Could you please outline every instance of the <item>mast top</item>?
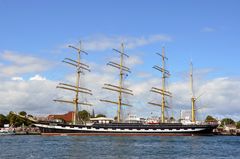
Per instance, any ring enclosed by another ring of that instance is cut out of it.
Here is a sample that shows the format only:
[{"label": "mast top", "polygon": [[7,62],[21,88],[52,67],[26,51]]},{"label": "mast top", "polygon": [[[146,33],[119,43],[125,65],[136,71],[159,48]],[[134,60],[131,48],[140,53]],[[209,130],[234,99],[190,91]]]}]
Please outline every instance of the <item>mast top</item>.
[{"label": "mast top", "polygon": [[82,50],[82,43],[83,42],[79,41],[79,48],[76,47],[72,45],[68,45],[68,47],[69,47],[76,50],[78,53],[85,53],[87,56],[88,54],[86,51]]},{"label": "mast top", "polygon": [[193,84],[193,64],[191,60],[190,65],[190,86],[192,98],[195,98]]}]

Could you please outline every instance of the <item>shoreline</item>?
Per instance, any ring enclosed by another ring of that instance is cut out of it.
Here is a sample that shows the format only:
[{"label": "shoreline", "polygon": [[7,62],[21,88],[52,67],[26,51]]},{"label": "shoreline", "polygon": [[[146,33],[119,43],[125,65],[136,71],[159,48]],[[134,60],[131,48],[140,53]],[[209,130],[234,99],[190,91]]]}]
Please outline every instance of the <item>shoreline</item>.
[{"label": "shoreline", "polygon": [[[17,132],[13,135],[21,136],[19,135],[24,135],[24,136],[28,135],[35,136],[165,136],[163,135],[119,135],[121,134],[115,135],[110,135],[104,134],[106,135],[102,134],[101,135],[99,134],[80,134],[82,135],[69,134],[65,133],[67,134],[62,133],[60,134],[42,134],[39,132]],[[212,137],[213,136],[240,136],[240,134],[236,133],[237,134],[227,133],[221,133],[217,132],[219,133],[213,133]],[[171,136],[182,136],[180,135],[168,135]]]}]

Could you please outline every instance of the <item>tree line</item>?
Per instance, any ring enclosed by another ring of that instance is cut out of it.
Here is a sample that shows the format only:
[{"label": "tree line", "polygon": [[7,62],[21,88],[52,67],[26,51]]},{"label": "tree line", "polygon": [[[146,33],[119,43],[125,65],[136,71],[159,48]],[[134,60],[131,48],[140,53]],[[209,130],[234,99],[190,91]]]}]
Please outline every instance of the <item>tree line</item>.
[{"label": "tree line", "polygon": [[[11,126],[18,127],[23,125],[28,126],[32,124],[32,122],[19,116],[18,116],[11,112],[9,112],[9,114],[5,116],[6,115],[0,114],[0,127],[3,127],[5,123],[6,124],[9,124]],[[20,113],[19,111],[19,115],[23,116],[27,116],[27,113],[25,111],[21,111]],[[33,116],[29,114],[28,116],[34,117]]]},{"label": "tree line", "polygon": [[[12,111],[8,113],[10,114],[5,115],[1,114],[0,115],[0,127],[3,127],[5,123],[6,124],[9,124],[11,126],[18,127],[23,125],[28,126],[29,126],[33,123],[30,120],[23,118],[17,115],[15,115]],[[102,114],[97,114],[96,117],[93,113],[92,116],[88,111],[84,110],[80,111],[79,112],[79,117],[82,122],[85,123],[91,119],[89,118],[98,117],[106,117],[106,115]],[[18,114],[25,117],[33,117],[32,115],[28,114],[24,111],[22,111],[18,113]]]},{"label": "tree line", "polygon": [[[236,129],[240,129],[240,121],[236,122],[232,119],[230,118],[225,118],[221,120],[220,128],[221,127],[223,127],[225,125],[234,125],[238,128]],[[213,117],[209,115],[208,115],[205,120],[205,122],[218,122],[218,120]]]},{"label": "tree line", "polygon": [[107,117],[105,116],[107,115],[101,114],[97,114],[95,117],[95,114],[93,114],[91,115],[88,111],[85,110],[79,111],[79,113],[78,113],[80,121],[83,121],[81,122],[85,123],[90,120],[90,118]]},{"label": "tree line", "polygon": [[[0,127],[2,127],[5,125],[3,124],[8,124],[11,126],[18,127],[23,125],[28,126],[29,126],[33,123],[30,120],[26,119],[23,118],[11,112],[9,112],[6,116],[2,114],[0,114]],[[88,111],[84,110],[80,111],[79,112],[79,117],[81,122],[85,123],[91,119],[89,118],[100,117],[106,117],[106,115],[102,114],[97,114],[96,117],[93,113],[92,116]],[[221,122],[220,126],[222,127],[225,125],[235,125],[239,130],[240,128],[240,121],[236,122],[233,119],[229,118],[225,118],[221,120]],[[219,121],[215,118],[209,115],[208,115],[205,120],[205,122],[217,122]],[[22,111],[18,113],[19,115],[24,116],[33,117],[32,115],[28,114],[24,111]]]}]

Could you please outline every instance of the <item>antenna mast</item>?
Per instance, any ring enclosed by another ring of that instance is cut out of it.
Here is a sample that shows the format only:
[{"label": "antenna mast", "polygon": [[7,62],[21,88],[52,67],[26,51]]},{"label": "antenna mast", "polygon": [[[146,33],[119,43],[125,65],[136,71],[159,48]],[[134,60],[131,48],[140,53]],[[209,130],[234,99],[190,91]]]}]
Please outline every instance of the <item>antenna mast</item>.
[{"label": "antenna mast", "polygon": [[56,87],[58,88],[67,90],[75,92],[75,98],[72,100],[65,100],[57,99],[53,101],[60,102],[69,103],[74,105],[75,109],[74,113],[73,124],[78,124],[80,123],[79,114],[78,116],[79,109],[79,105],[82,105],[93,106],[90,104],[79,100],[79,93],[83,93],[85,94],[92,95],[92,91],[89,89],[82,87],[80,87],[80,75],[85,73],[83,72],[86,71],[90,72],[89,66],[83,63],[81,63],[81,53],[88,55],[88,53],[82,50],[81,44],[81,40],[80,42],[80,47],[78,48],[74,46],[70,45],[68,46],[76,51],[77,51],[77,60],[74,60],[70,58],[65,58],[62,62],[66,63],[72,66],[76,67],[76,84],[74,85],[63,83],[58,83],[60,84]]},{"label": "antenna mast", "polygon": [[192,122],[196,123],[194,122],[196,122],[196,116],[195,118],[196,114],[196,110],[195,105],[196,99],[194,94],[193,85],[193,65],[191,61],[190,66],[190,85],[192,97],[191,98],[191,110]]},{"label": "antenna mast", "polygon": [[172,93],[166,90],[166,78],[169,78],[170,76],[170,75],[169,71],[165,69],[165,61],[169,59],[165,56],[165,49],[163,46],[162,50],[162,54],[157,53],[157,55],[159,55],[162,59],[162,67],[156,66],[158,65],[153,66],[153,68],[161,72],[162,74],[162,87],[161,89],[153,87],[152,87],[150,91],[158,94],[161,94],[162,98],[162,100],[161,104],[151,102],[147,102],[150,104],[156,106],[160,106],[161,108],[161,122],[164,123],[165,121],[165,108],[170,108],[170,107],[166,105],[166,96],[168,97],[172,97]]},{"label": "antenna mast", "polygon": [[104,87],[101,88],[113,91],[118,92],[118,101],[105,100],[101,99],[100,101],[110,103],[115,104],[118,106],[117,113],[117,121],[118,123],[122,121],[122,115],[121,117],[122,111],[122,106],[132,106],[128,104],[122,102],[123,97],[122,96],[123,93],[130,95],[133,95],[132,90],[123,87],[123,79],[124,75],[127,75],[127,73],[131,73],[130,69],[127,67],[123,65],[124,56],[125,57],[129,57],[128,55],[124,53],[124,45],[122,42],[121,47],[121,51],[114,49],[113,50],[120,54],[120,63],[110,62],[106,64],[108,65],[116,68],[119,69],[119,84],[117,85],[108,84],[104,84]]}]

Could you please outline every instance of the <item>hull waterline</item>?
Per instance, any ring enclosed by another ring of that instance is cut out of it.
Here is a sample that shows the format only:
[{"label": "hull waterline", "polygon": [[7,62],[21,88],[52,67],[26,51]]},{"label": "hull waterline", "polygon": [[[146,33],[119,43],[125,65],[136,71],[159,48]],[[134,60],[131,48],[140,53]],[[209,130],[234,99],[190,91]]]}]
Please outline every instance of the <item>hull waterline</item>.
[{"label": "hull waterline", "polygon": [[165,125],[150,125],[132,124],[134,125],[128,124],[115,125],[109,124],[99,124],[90,126],[82,125],[67,125],[61,124],[57,125],[39,124],[35,124],[35,126],[39,127],[40,130],[42,135],[55,136],[70,136],[68,135],[75,136],[190,136],[209,135],[213,135],[213,130],[218,126],[216,125],[181,125],[179,124],[175,125],[173,124],[169,125],[163,124]]}]

